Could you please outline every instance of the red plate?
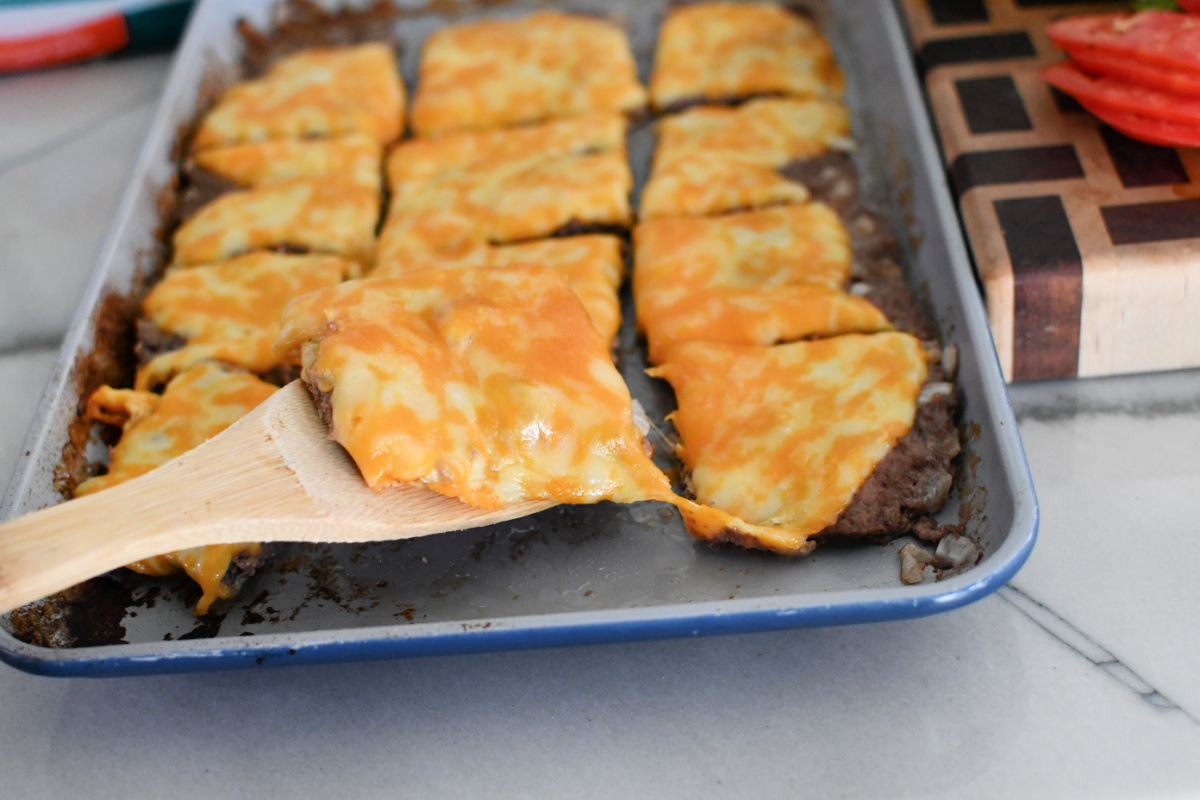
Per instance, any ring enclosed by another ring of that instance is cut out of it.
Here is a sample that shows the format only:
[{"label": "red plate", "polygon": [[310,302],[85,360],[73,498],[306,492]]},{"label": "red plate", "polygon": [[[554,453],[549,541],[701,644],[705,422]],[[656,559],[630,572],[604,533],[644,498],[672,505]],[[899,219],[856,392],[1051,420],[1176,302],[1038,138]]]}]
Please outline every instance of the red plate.
[{"label": "red plate", "polygon": [[1122,112],[1149,118],[1191,124],[1200,125],[1200,97],[1187,96],[1160,91],[1114,77],[1089,75],[1072,62],[1062,62],[1042,67],[1039,74],[1046,82],[1073,96],[1082,103],[1089,101]]},{"label": "red plate", "polygon": [[1152,119],[1125,112],[1101,104],[1080,99],[1082,106],[1113,128],[1131,138],[1151,144],[1170,147],[1200,147],[1200,126],[1190,125]]},{"label": "red plate", "polygon": [[1200,96],[1200,75],[1189,71],[1157,66],[1150,66],[1136,60],[1118,57],[1085,48],[1070,48],[1067,52],[1085,71],[1097,75],[1104,75],[1125,80],[1162,91],[1195,96]]},{"label": "red plate", "polygon": [[1200,78],[1200,15],[1158,11],[1145,11],[1134,14],[1107,14],[1069,17],[1049,24],[1047,31],[1054,44],[1064,50],[1089,49],[1096,53],[1136,59],[1148,65],[1158,65],[1190,72]]}]

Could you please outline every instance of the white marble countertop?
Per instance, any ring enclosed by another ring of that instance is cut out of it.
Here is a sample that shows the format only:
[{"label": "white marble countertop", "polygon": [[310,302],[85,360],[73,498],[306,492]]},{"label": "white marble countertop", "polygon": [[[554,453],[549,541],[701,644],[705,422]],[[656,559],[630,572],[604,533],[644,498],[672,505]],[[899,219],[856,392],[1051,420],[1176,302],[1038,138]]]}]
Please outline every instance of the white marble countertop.
[{"label": "white marble countertop", "polygon": [[[524,797],[1159,798],[1200,795],[1200,371],[1017,387],[1013,398],[1040,499],[1043,522],[1034,555],[1010,586],[966,608],[922,620],[862,626],[503,654],[181,676],[103,680],[40,678],[0,665],[0,796],[27,798],[223,797]],[[142,56],[0,80],[0,485],[6,483],[64,333],[137,154],[168,64],[167,56]]]}]

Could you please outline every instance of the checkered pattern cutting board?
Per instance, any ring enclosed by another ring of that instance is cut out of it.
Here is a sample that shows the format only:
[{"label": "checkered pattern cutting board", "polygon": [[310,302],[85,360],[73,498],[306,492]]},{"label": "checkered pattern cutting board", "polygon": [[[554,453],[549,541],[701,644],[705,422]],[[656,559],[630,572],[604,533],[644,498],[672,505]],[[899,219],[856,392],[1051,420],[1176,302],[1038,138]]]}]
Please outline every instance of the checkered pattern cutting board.
[{"label": "checkered pattern cutting board", "polygon": [[950,175],[983,287],[989,320],[1005,374],[1012,381],[1138,372],[1200,366],[1200,150],[1162,148],[1134,141],[1104,125],[1037,76],[1038,66],[1061,58],[1044,32],[1049,21],[1070,14],[1127,9],[1126,3],[1056,3],[1043,0],[902,0]]}]

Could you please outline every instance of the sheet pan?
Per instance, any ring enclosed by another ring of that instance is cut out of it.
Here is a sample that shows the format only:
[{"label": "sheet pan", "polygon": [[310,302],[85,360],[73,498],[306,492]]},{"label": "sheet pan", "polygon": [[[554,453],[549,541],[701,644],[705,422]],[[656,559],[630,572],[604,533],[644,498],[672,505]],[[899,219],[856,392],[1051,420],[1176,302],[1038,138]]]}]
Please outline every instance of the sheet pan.
[{"label": "sheet pan", "polygon": [[[898,551],[907,538],[882,546],[823,548],[800,560],[692,542],[676,513],[658,504],[556,508],[537,516],[488,528],[378,545],[286,547],[271,571],[253,578],[224,612],[199,620],[190,613],[187,582],[150,580],[125,572],[113,573],[124,643],[65,648],[31,646],[14,637],[7,619],[0,626],[0,660],[40,674],[107,676],[474,652],[870,622],[916,617],[946,611],[982,597],[1004,584],[1020,567],[1033,547],[1038,521],[1036,497],[897,10],[882,0],[840,0],[815,7],[845,69],[864,192],[902,234],[904,267],[919,304],[960,355],[959,382],[964,447],[954,493],[939,519],[965,522],[966,532],[983,546],[983,558],[971,569],[945,580],[910,586],[900,583]],[[78,402],[77,371],[96,343],[95,316],[109,295],[128,295],[156,254],[157,198],[175,168],[170,156],[178,129],[193,116],[205,78],[233,77],[241,46],[233,25],[240,16],[265,27],[270,4],[261,0],[208,0],[199,4],[175,58],[159,109],[41,404],[0,511],[4,520],[61,501],[53,480]],[[656,32],[667,2],[562,2],[565,9],[625,16],[643,79],[648,77]],[[669,389],[645,377],[627,295],[619,364],[635,395],[657,416],[669,409]],[[398,21],[402,71],[411,91],[421,43],[447,17],[427,12]],[[630,151],[637,187],[645,180],[653,144],[652,127],[643,124],[630,134]],[[515,14],[545,5],[519,2],[470,12],[472,16]]]}]

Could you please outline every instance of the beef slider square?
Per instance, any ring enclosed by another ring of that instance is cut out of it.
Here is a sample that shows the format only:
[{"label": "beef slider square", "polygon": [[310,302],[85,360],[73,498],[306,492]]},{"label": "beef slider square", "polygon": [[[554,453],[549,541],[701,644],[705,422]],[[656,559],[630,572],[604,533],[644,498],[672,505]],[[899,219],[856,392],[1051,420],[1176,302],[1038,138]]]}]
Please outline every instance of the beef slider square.
[{"label": "beef slider square", "polygon": [[808,554],[822,539],[847,536],[885,540],[911,531],[944,503],[952,482],[950,462],[959,450],[952,419],[953,399],[949,385],[928,381],[938,374],[920,341],[902,332],[851,335],[765,347],[692,342],[675,346],[650,374],[670,381],[680,404],[672,418],[680,434],[680,450],[697,502],[729,514],[726,522],[685,518],[694,537],[710,541],[725,542],[792,555]]},{"label": "beef slider square", "polygon": [[821,100],[761,99],[736,107],[714,106],[696,107],[658,121],[656,130],[658,138],[650,175],[641,197],[640,218],[644,220],[677,216],[699,216],[764,207],[771,204],[804,202],[811,196],[804,184],[780,173],[779,169],[791,163],[825,154],[831,149],[850,146],[850,114],[840,102]]},{"label": "beef slider square", "polygon": [[564,236],[506,245],[492,245],[482,241],[467,241],[454,250],[409,250],[399,259],[381,259],[370,274],[371,278],[384,277],[397,277],[414,270],[432,268],[444,269],[506,266],[524,264],[538,264],[550,267],[560,274],[583,304],[592,322],[604,340],[610,342],[615,341],[621,322],[619,291],[625,272],[622,239],[609,233],[576,236]]},{"label": "beef slider square", "polygon": [[412,111],[413,133],[423,138],[470,130],[480,130],[546,121],[594,112],[634,113],[646,106],[646,92],[638,81],[636,67],[625,32],[610,20],[551,11],[544,11],[513,19],[494,19],[447,26],[430,35],[421,56],[418,85]]},{"label": "beef slider square", "polygon": [[884,313],[868,301],[844,291],[851,277],[852,257],[849,232],[836,213],[824,203],[804,203],[718,216],[658,219],[640,223],[634,230],[634,293],[639,330],[646,334],[650,361],[657,364],[672,346],[686,340],[763,345],[850,332],[873,332],[892,328]]},{"label": "beef slider square", "polygon": [[138,369],[134,387],[148,391],[168,382],[175,375],[202,361],[218,361],[246,369],[262,376],[282,365],[272,348],[283,309],[291,299],[338,283],[358,272],[356,263],[332,256],[307,256],[260,252],[238,257],[227,262],[169,271],[143,300],[143,321],[139,327],[141,350],[147,362]]},{"label": "beef slider square", "polygon": [[672,7],[661,27],[649,89],[655,110],[666,111],[699,102],[719,102],[766,95],[779,95],[840,100],[845,83],[830,46],[813,21],[782,6],[769,3],[706,2]]},{"label": "beef slider square", "polygon": [[375,231],[380,213],[381,198],[377,190],[346,181],[337,181],[326,178],[292,178],[254,188],[226,192],[202,207],[177,228],[172,238],[173,252],[172,267],[185,267],[215,263],[258,250],[280,250],[286,252],[336,255],[355,261],[364,269],[374,261]]},{"label": "beef slider square", "polygon": [[213,108],[201,120],[191,146],[198,152],[214,146],[283,139],[321,138],[353,133],[365,134],[383,146],[399,137],[404,127],[405,90],[397,69],[395,52],[384,43],[368,43],[347,47],[314,47],[288,55],[275,62],[261,77],[236,83],[221,94]]},{"label": "beef slider square", "polygon": [[676,503],[668,480],[643,451],[641,431],[636,427],[629,392],[578,298],[559,274],[545,266],[527,265],[495,268],[417,270],[399,277],[352,281],[296,299],[286,311],[276,349],[290,361],[302,363],[302,374],[326,417],[332,435],[351,455],[369,487],[378,489],[412,480],[483,509],[529,500],[577,503],[658,499]]},{"label": "beef slider square", "polygon": [[454,252],[477,243],[502,244],[546,237],[571,229],[573,233],[591,232],[578,227],[623,228],[631,221],[629,201],[632,179],[625,152],[626,121],[618,114],[594,114],[517,129],[452,135],[436,139],[405,141],[388,156],[386,171],[392,201],[379,241],[379,263],[402,264],[411,252]]}]

